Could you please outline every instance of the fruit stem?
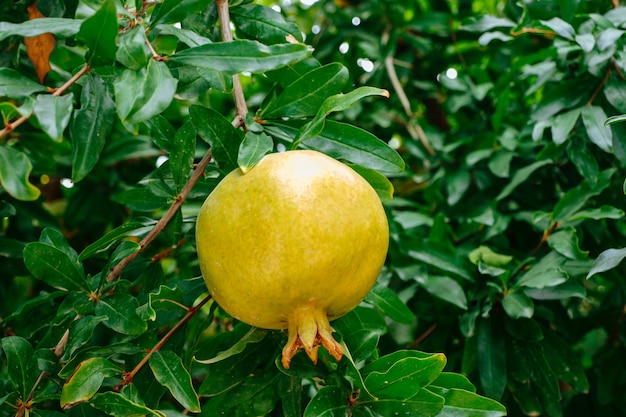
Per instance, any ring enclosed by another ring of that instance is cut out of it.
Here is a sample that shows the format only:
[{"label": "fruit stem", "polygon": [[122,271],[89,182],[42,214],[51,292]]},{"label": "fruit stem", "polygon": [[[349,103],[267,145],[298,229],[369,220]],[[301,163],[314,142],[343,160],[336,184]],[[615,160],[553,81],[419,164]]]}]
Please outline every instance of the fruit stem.
[{"label": "fruit stem", "polygon": [[329,321],[325,312],[315,305],[306,305],[294,311],[288,319],[288,340],[282,351],[282,364],[285,369],[289,369],[291,361],[298,351],[303,348],[313,363],[317,363],[319,345],[323,346],[328,352],[332,356],[338,361],[343,357],[343,350],[339,343],[333,338]]}]

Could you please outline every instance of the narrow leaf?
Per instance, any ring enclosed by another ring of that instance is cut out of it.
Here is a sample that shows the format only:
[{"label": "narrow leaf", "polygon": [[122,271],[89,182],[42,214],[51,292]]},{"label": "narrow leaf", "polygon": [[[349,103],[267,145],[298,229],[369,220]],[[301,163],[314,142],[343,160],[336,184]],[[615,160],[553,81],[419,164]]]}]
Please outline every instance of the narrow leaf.
[{"label": "narrow leaf", "polygon": [[62,142],[64,131],[69,124],[73,109],[73,96],[69,94],[60,97],[41,94],[36,97],[35,105],[33,111],[43,131],[52,139],[57,142]]},{"label": "narrow leaf", "polygon": [[412,323],[415,318],[413,313],[396,294],[395,292],[383,285],[377,282],[370,292],[367,294],[366,300],[382,311],[387,316],[397,322],[407,324]]},{"label": "narrow leaf", "polygon": [[149,416],[166,417],[165,413],[157,410],[153,410],[138,402],[131,400],[120,393],[109,391],[110,392],[97,393],[89,402],[89,406],[103,411],[109,415],[114,416]]},{"label": "narrow leaf", "polygon": [[382,202],[388,202],[393,199],[394,187],[387,177],[375,170],[363,167],[359,165],[351,164],[347,164],[366,180],[374,189]]},{"label": "narrow leaf", "polygon": [[220,114],[214,110],[202,106],[192,105],[189,110],[189,115],[198,135],[204,140],[211,145],[212,155],[217,162],[219,167],[225,172],[230,172],[238,167],[237,161],[239,148],[243,138],[242,132],[234,128],[230,122]]},{"label": "narrow leaf", "polygon": [[489,398],[484,397],[472,392],[460,389],[451,389],[432,386],[428,386],[428,390],[436,394],[441,396],[445,399],[445,403],[438,417],[472,417],[476,416],[485,417],[498,417],[507,415],[507,410],[503,405]]},{"label": "narrow leaf", "polygon": [[78,403],[86,401],[93,397],[101,387],[102,383],[106,377],[111,377],[122,373],[121,369],[106,359],[101,357],[94,357],[81,362],[73,374],[66,380],[61,392],[60,401],[60,405],[64,408],[72,406]]},{"label": "narrow leaf", "polygon": [[201,411],[198,397],[193,387],[191,376],[184,366],[181,359],[172,351],[157,351],[150,357],[149,364],[156,378],[163,386],[167,387],[170,392],[182,406],[192,412],[199,412]]},{"label": "narrow leaf", "polygon": [[532,300],[524,291],[518,290],[506,294],[502,301],[502,305],[508,316],[515,319],[522,318],[531,318],[534,313],[534,304]]},{"label": "narrow leaf", "polygon": [[326,98],[332,95],[340,93],[342,88],[346,85],[349,76],[347,68],[338,63],[332,63],[325,66],[314,69],[303,76],[285,88],[285,90],[275,99],[270,102],[266,108],[260,111],[259,117],[264,118],[289,117],[295,117],[299,118],[315,115]]},{"label": "narrow leaf", "polygon": [[606,152],[611,152],[612,148],[612,130],[606,126],[607,117],[606,114],[602,108],[598,106],[585,106],[582,111],[582,119],[586,129],[589,139],[601,149]]},{"label": "narrow leaf", "polygon": [[334,112],[347,110],[360,100],[366,97],[375,95],[389,97],[389,91],[377,88],[364,86],[366,87],[360,87],[346,94],[338,94],[325,99],[315,117],[300,129],[292,147],[295,148],[302,142],[318,135],[323,131],[326,117],[331,113]]},{"label": "narrow leaf", "polygon": [[23,153],[10,147],[0,145],[0,184],[6,192],[18,200],[33,201],[40,197],[40,190],[29,181],[29,177],[32,170],[32,165],[28,157]]},{"label": "narrow leaf", "polygon": [[246,347],[250,344],[258,343],[262,341],[268,333],[268,330],[252,327],[249,331],[242,336],[239,340],[226,350],[220,352],[215,356],[209,359],[201,360],[196,359],[197,362],[204,364],[210,364],[219,362],[238,354],[244,351]]},{"label": "narrow leaf", "polygon": [[527,166],[516,171],[511,180],[502,190],[496,198],[498,201],[510,195],[514,190],[518,186],[524,182],[538,169],[544,166],[552,163],[554,161],[548,160],[540,160],[542,161],[537,161]]},{"label": "narrow leaf", "polygon": [[478,358],[479,372],[479,378],[484,391],[487,396],[496,400],[500,399],[503,395],[507,380],[506,367],[506,357],[505,340],[498,326],[493,323],[493,319],[483,319],[478,322],[477,329]]},{"label": "narrow leaf", "polygon": [[238,165],[242,172],[245,174],[257,164],[264,156],[272,151],[273,147],[273,143],[272,138],[264,133],[257,134],[249,130],[245,135],[243,140],[240,145],[238,155]]},{"label": "narrow leaf", "polygon": [[196,146],[196,132],[191,121],[187,121],[179,129],[174,136],[172,143],[172,150],[169,156],[169,164],[172,175],[177,191],[181,190],[189,177],[193,162]]},{"label": "narrow leaf", "polygon": [[70,131],[72,146],[72,182],[78,182],[89,174],[98,161],[108,135],[112,128],[115,117],[115,106],[105,82],[92,72],[88,77],[81,96],[81,108],[75,112]]},{"label": "narrow leaf", "polygon": [[83,21],[79,19],[59,18],[41,18],[43,19],[30,20],[17,24],[4,21],[0,23],[0,41],[10,36],[34,37],[46,33],[50,33],[63,38],[71,37],[78,32]]},{"label": "narrow leaf", "polygon": [[2,338],[1,343],[2,349],[6,358],[6,370],[11,381],[15,386],[22,400],[26,400],[39,374],[37,363],[33,348],[27,340],[17,336],[9,336]]},{"label": "narrow leaf", "polygon": [[67,254],[61,250],[51,245],[39,242],[30,242],[24,249],[24,261],[27,267],[35,277],[44,281],[49,285],[62,290],[69,291],[89,291],[89,287],[82,271],[75,262],[73,262]]},{"label": "narrow leaf", "polygon": [[279,68],[306,58],[311,54],[311,48],[303,44],[279,44],[267,46],[256,41],[246,40],[236,40],[232,42],[223,42],[207,44],[183,50],[169,57],[169,61],[181,64],[191,65],[204,68],[209,68],[232,74],[243,72],[261,73]]},{"label": "narrow leaf", "polygon": [[127,236],[138,234],[139,233],[132,233],[142,228],[146,227],[144,224],[136,222],[130,222],[121,225],[107,233],[99,239],[88,246],[80,253],[79,258],[81,261],[107,251],[113,245],[121,239]]},{"label": "narrow leaf", "polygon": [[586,277],[588,279],[597,274],[603,272],[610,270],[614,268],[619,265],[626,256],[626,248],[619,249],[608,249],[599,254],[594,263],[591,269]]},{"label": "narrow leaf", "polygon": [[97,303],[95,307],[96,315],[109,317],[104,324],[117,332],[128,335],[137,335],[141,334],[147,330],[147,323],[135,312],[139,306],[137,299],[128,294],[117,292],[109,296],[101,298]]},{"label": "narrow leaf", "polygon": [[116,59],[118,27],[115,0],[105,0],[95,14],[87,19],[81,24],[80,29],[76,36],[77,39],[83,41],[88,48],[86,59],[87,63],[92,67],[108,65],[112,65]]},{"label": "narrow leaf", "polygon": [[266,44],[284,43],[287,37],[290,36],[301,42],[303,41],[302,34],[298,27],[295,23],[286,21],[282,14],[265,5],[253,4],[245,4],[231,9],[231,17],[238,33],[242,34],[249,38],[256,39]]}]

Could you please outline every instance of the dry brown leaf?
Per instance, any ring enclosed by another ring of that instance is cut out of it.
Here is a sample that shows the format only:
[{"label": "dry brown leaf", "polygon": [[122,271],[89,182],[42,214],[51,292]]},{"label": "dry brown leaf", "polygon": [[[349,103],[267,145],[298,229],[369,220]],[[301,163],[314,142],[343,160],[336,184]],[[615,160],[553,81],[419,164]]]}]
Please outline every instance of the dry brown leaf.
[{"label": "dry brown leaf", "polygon": [[[49,59],[55,45],[55,37],[50,33],[46,33],[35,37],[25,38],[24,40],[29,58],[35,67],[36,73],[41,84],[44,84],[44,80],[46,76],[51,69]],[[34,1],[27,9],[29,17],[29,20],[45,17],[37,8]]]}]

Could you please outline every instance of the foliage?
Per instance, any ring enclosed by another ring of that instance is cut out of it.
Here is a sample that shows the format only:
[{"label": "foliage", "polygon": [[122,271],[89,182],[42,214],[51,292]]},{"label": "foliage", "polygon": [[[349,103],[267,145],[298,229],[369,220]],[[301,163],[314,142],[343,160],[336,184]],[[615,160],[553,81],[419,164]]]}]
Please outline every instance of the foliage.
[{"label": "foliage", "polygon": [[[626,24],[626,9],[607,1],[426,1],[320,1],[311,6],[284,0],[281,12],[262,4],[201,0],[149,2],[110,0],[23,0],[0,4],[0,111],[6,128],[0,132],[0,298],[0,413],[8,415],[199,415],[382,416],[401,414],[427,416],[572,415],[625,415],[624,285],[622,279],[625,147],[620,139],[624,132],[626,51],[622,37]],[[267,152],[299,147],[317,149],[350,164],[374,186],[385,203],[392,234],[388,261],[378,283],[358,308],[332,323],[348,354],[339,362],[322,352],[316,366],[298,354],[287,371],[277,359],[286,334],[252,328],[229,317],[207,296],[195,254],[194,218],[205,196],[231,169],[249,170]]]}]

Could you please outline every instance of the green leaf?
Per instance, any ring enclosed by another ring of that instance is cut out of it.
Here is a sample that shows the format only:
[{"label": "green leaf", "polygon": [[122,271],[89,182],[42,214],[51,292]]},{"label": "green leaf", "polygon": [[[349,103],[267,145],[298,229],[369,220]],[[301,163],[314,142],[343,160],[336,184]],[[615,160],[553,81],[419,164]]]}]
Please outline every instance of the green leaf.
[{"label": "green leaf", "polygon": [[[0,68],[0,97],[18,98],[28,96],[35,93],[46,91],[47,87],[29,79],[14,69],[6,68]],[[4,24],[7,22],[0,22],[0,27]]]},{"label": "green leaf", "polygon": [[100,323],[107,320],[107,317],[85,316],[73,321],[70,330],[67,343],[63,352],[63,358],[65,362],[70,359],[75,351],[86,344],[92,337],[96,327]]},{"label": "green leaf", "polygon": [[476,392],[476,388],[469,379],[465,376],[461,374],[450,372],[442,372],[428,387],[429,389],[434,386],[442,388],[453,389],[459,389],[470,392],[474,393]]},{"label": "green leaf", "polygon": [[83,21],[79,19],[59,18],[48,17],[50,18],[43,18],[28,20],[18,24],[5,21],[0,22],[0,41],[10,36],[35,37],[47,33],[51,33],[58,37],[63,38],[71,37],[78,32]]},{"label": "green leaf", "polygon": [[144,224],[136,222],[129,222],[123,224],[112,230],[88,246],[80,253],[79,258],[82,262],[84,260],[105,252],[121,239],[125,237],[140,234],[135,231],[146,227]]},{"label": "green leaf", "polygon": [[155,9],[150,18],[150,27],[152,28],[159,24],[168,24],[181,22],[186,18],[200,12],[201,10],[206,8],[207,4],[205,0],[164,0]]},{"label": "green leaf", "polygon": [[169,158],[169,166],[176,186],[176,190],[180,192],[189,177],[193,162],[196,148],[196,132],[191,121],[187,120],[179,129],[174,136],[172,142],[172,149]]},{"label": "green leaf", "polygon": [[499,267],[507,266],[513,259],[513,257],[509,255],[505,255],[494,252],[491,248],[487,246],[482,245],[469,253],[469,259],[473,264],[478,265],[481,261],[488,265]]},{"label": "green leaf", "polygon": [[468,306],[467,298],[464,290],[458,282],[451,278],[443,276],[433,276],[424,274],[415,278],[418,283],[429,293],[434,296],[450,303],[462,309],[467,310]]},{"label": "green leaf", "polygon": [[366,300],[372,304],[391,319],[400,323],[410,324],[414,321],[415,317],[413,313],[396,294],[395,292],[378,282],[376,282],[374,286],[370,291],[366,297]]},{"label": "green leaf", "polygon": [[240,145],[243,139],[243,133],[233,127],[231,123],[215,110],[193,104],[189,109],[189,115],[198,135],[204,140],[211,145],[212,156],[217,162],[219,167],[226,173],[230,172],[238,167],[237,160]]},{"label": "green leaf", "polygon": [[89,49],[86,55],[86,62],[92,67],[111,65],[115,62],[117,49],[118,24],[116,8],[114,0],[104,0],[99,8],[94,15],[85,20],[81,25],[79,31],[76,35],[77,40],[83,41]]},{"label": "green leaf", "polygon": [[626,248],[619,249],[608,249],[600,253],[586,277],[588,279],[595,275],[599,273],[605,272],[614,268],[619,265],[626,256]]},{"label": "green leaf", "polygon": [[555,144],[560,145],[564,143],[567,139],[575,126],[580,116],[582,108],[577,108],[570,111],[563,113],[558,114],[554,119],[551,128],[552,139]]},{"label": "green leaf", "polygon": [[171,103],[176,91],[177,81],[172,75],[164,62],[150,60],[146,69],[137,70],[125,70],[116,79],[114,84],[117,109],[120,119],[128,123],[138,123],[149,119],[163,112]]},{"label": "green leaf", "polygon": [[197,362],[204,364],[210,364],[219,362],[238,354],[244,351],[248,344],[253,344],[261,342],[266,337],[269,332],[268,330],[252,327],[249,331],[242,336],[238,341],[226,350],[220,352],[215,356],[209,359],[201,360],[196,359]]},{"label": "green leaf", "polygon": [[[626,112],[626,92],[624,92],[622,81],[618,74],[612,73],[608,79],[602,91],[609,103],[614,107],[620,112],[622,113]],[[607,125],[617,121],[617,120],[610,121],[606,120],[604,125]],[[616,117],[621,117],[619,116],[613,116]]]},{"label": "green leaf", "polygon": [[618,123],[626,121],[626,114],[622,114],[620,115],[612,116],[606,119],[606,120],[604,123],[605,126],[612,125],[610,124]]},{"label": "green leaf", "polygon": [[33,201],[39,198],[40,194],[40,190],[29,181],[30,174],[33,168],[31,162],[27,156],[22,152],[7,146],[0,145],[0,184],[6,192],[18,200]]},{"label": "green leaf", "polygon": [[273,150],[273,142],[272,138],[264,133],[257,134],[249,130],[245,135],[243,140],[240,145],[239,149],[237,162],[240,169],[245,174],[257,164],[262,158]]},{"label": "green leaf", "polygon": [[256,41],[246,40],[236,40],[232,42],[223,42],[207,44],[183,50],[169,57],[169,61],[176,63],[212,69],[232,74],[243,72],[260,73],[276,69],[301,60],[309,56],[312,50],[309,46],[302,44],[279,44],[267,46]]},{"label": "green leaf", "polygon": [[132,210],[137,211],[147,212],[159,209],[169,204],[170,199],[161,195],[156,195],[153,190],[146,188],[137,188],[126,190],[114,196],[114,200],[124,205]]},{"label": "green leaf", "polygon": [[337,94],[326,98],[322,104],[315,117],[308,123],[301,127],[296,138],[292,144],[293,149],[297,148],[304,141],[317,136],[323,131],[326,122],[326,118],[330,113],[347,110],[360,100],[366,97],[378,95],[379,96],[389,97],[389,91],[377,88],[365,86],[366,87],[360,87],[346,94]]},{"label": "green leaf", "polygon": [[515,172],[509,183],[503,188],[499,194],[495,199],[498,201],[503,199],[508,196],[513,192],[515,188],[525,182],[535,171],[544,166],[554,162],[551,160],[541,160],[533,163],[522,168]]},{"label": "green leaf", "polygon": [[105,378],[117,375],[121,375],[122,370],[107,359],[99,357],[94,357],[83,361],[69,378],[65,382],[61,391],[60,402],[61,407],[66,408],[91,399],[97,392],[100,388]]},{"label": "green leaf", "polygon": [[299,118],[316,115],[322,104],[327,97],[340,93],[342,89],[348,81],[349,75],[347,68],[338,63],[332,63],[325,66],[314,69],[287,86],[283,92],[276,98],[270,101],[267,107],[260,110],[259,117],[264,119],[282,117],[292,117]]},{"label": "green leaf", "polygon": [[89,402],[90,408],[89,415],[91,415],[93,408],[103,411],[109,415],[114,416],[150,416],[165,417],[166,413],[159,411],[150,409],[144,405],[125,397],[123,394],[109,391],[110,392],[97,393]]},{"label": "green leaf", "polygon": [[579,246],[579,240],[575,229],[571,227],[568,227],[551,234],[548,238],[547,242],[550,247],[567,258],[577,260],[582,260],[587,258],[588,252],[581,250]]},{"label": "green leaf", "polygon": [[6,358],[6,369],[9,378],[16,388],[22,400],[26,400],[40,373],[38,367],[33,348],[27,340],[18,336],[7,336],[2,338],[1,343],[2,349]]},{"label": "green leaf", "polygon": [[485,394],[489,397],[496,400],[500,399],[504,392],[507,380],[506,365],[506,357],[505,340],[499,327],[494,322],[493,318],[479,320],[477,324],[478,363],[479,377],[480,382]]},{"label": "green leaf", "polygon": [[247,35],[245,37],[256,39],[266,44],[284,43],[289,35],[301,42],[303,41],[301,32],[296,24],[291,22],[286,21],[282,14],[267,6],[252,4],[245,4],[231,9],[231,18],[239,34]]},{"label": "green leaf", "polygon": [[419,389],[428,385],[440,374],[446,363],[446,357],[440,353],[430,354],[414,351],[406,351],[400,350],[384,356],[371,363],[367,364],[362,370],[365,385],[374,396],[380,399],[391,399],[403,401],[411,399]]},{"label": "green leaf", "polygon": [[611,152],[612,148],[612,130],[606,126],[605,122],[607,118],[606,114],[602,108],[598,106],[585,106],[582,111],[582,119],[589,139],[601,149],[606,152]]},{"label": "green leaf", "polygon": [[70,119],[73,109],[73,96],[69,94],[61,97],[39,94],[36,98],[35,105],[33,111],[43,131],[52,139],[57,142],[61,142],[65,128],[69,125]]},{"label": "green leaf", "polygon": [[384,398],[371,401],[360,401],[355,410],[365,409],[363,414],[368,416],[373,412],[375,416],[394,416],[398,415],[428,417],[439,416],[444,406],[444,398],[426,389],[421,389],[410,398],[405,400],[391,399]]},{"label": "green leaf", "polygon": [[98,161],[108,135],[112,128],[115,120],[115,106],[105,82],[97,75],[90,72],[81,95],[81,108],[74,113],[74,118],[71,124],[70,131],[72,146],[72,181],[76,183],[86,177],[94,167]]},{"label": "green leaf", "polygon": [[490,15],[484,15],[479,18],[473,17],[468,19],[467,23],[463,24],[460,29],[465,31],[478,32],[485,32],[497,28],[514,28],[517,24],[511,20],[506,18],[502,18]]},{"label": "green leaf", "polygon": [[102,298],[96,303],[95,310],[96,315],[109,317],[104,323],[106,326],[122,334],[129,335],[139,335],[147,330],[147,323],[138,315],[136,311],[139,306],[137,299],[131,295],[118,292]]},{"label": "green leaf", "polygon": [[445,399],[445,403],[438,417],[472,417],[476,416],[485,417],[498,417],[507,415],[507,410],[503,405],[491,399],[479,395],[475,393],[460,389],[450,389],[433,386],[429,386],[427,389],[435,394],[439,395]]},{"label": "green leaf", "polygon": [[545,358],[550,367],[560,380],[572,387],[576,392],[587,393],[590,387],[579,353],[575,352],[572,346],[552,331],[546,331],[544,334],[544,341],[542,344]]},{"label": "green leaf", "polygon": [[507,293],[502,300],[502,306],[509,317],[514,319],[523,318],[531,318],[534,313],[534,304],[531,298],[522,290],[518,290],[516,291],[512,291]]},{"label": "green leaf", "polygon": [[448,253],[444,249],[433,243],[417,240],[411,240],[408,255],[412,258],[441,270],[451,273],[472,282],[475,280],[469,272],[465,264],[457,255]]},{"label": "green leaf", "polygon": [[587,180],[583,180],[579,185],[567,191],[560,199],[554,208],[553,215],[554,221],[562,223],[571,219],[586,203],[590,198],[599,194],[610,185],[611,176],[615,173],[615,169],[608,169],[601,172],[596,183],[592,186]]},{"label": "green leaf", "polygon": [[364,178],[372,187],[376,192],[382,202],[390,202],[393,198],[394,189],[392,183],[382,174],[375,170],[352,164],[348,164],[351,168]]},{"label": "green leaf", "polygon": [[547,254],[536,264],[519,277],[516,286],[524,286],[534,288],[540,288],[556,286],[564,282],[568,279],[567,273],[562,268],[566,258],[555,251]]},{"label": "green leaf", "polygon": [[42,280],[52,287],[67,291],[89,291],[89,287],[82,270],[77,263],[73,262],[65,252],[51,245],[39,242],[30,242],[24,249],[24,262],[32,274],[37,278]]},{"label": "green leaf", "polygon": [[303,147],[320,151],[336,159],[345,160],[361,166],[387,174],[399,173],[404,171],[405,163],[398,153],[387,144],[372,134],[358,127],[344,123],[332,121],[327,121],[323,129],[317,136],[310,138],[303,143]]},{"label": "green leaf", "polygon": [[358,362],[366,360],[375,353],[380,337],[387,332],[387,325],[382,315],[377,310],[360,306],[345,315],[333,321],[332,325],[335,330],[341,334],[344,340],[345,344],[349,346],[349,351],[353,361]]},{"label": "green leaf", "polygon": [[562,19],[557,17],[555,17],[549,20],[541,20],[540,22],[551,29],[555,32],[560,36],[569,40],[574,40],[575,31],[571,24],[568,23]]},{"label": "green leaf", "polygon": [[590,219],[594,220],[609,219],[621,219],[625,214],[623,210],[610,206],[604,205],[598,208],[585,209],[577,211],[573,216],[568,219],[569,222],[574,222],[582,220]]},{"label": "green leaf", "polygon": [[157,317],[157,310],[162,311],[176,311],[181,312],[184,307],[183,291],[177,287],[173,289],[161,284],[157,291],[150,292],[148,295],[148,302],[140,307],[136,310],[138,314],[142,319],[155,321]]},{"label": "green leaf", "polygon": [[587,180],[591,186],[596,186],[600,173],[599,165],[596,158],[590,150],[584,138],[580,137],[576,137],[569,141],[566,149],[568,157],[576,167],[581,176]]},{"label": "green leaf", "polygon": [[335,386],[325,386],[318,391],[308,404],[304,412],[303,417],[344,417],[347,415],[348,405],[346,399],[347,394],[342,388]]},{"label": "green leaf", "polygon": [[145,32],[142,26],[139,25],[119,35],[119,47],[116,53],[116,60],[126,67],[133,70],[142,70],[148,63],[148,58]]},{"label": "green leaf", "polygon": [[169,391],[180,404],[191,412],[201,412],[199,400],[192,383],[191,376],[183,365],[182,361],[174,352],[168,351],[156,351],[150,358],[149,363],[150,367],[159,383],[168,388]]}]

